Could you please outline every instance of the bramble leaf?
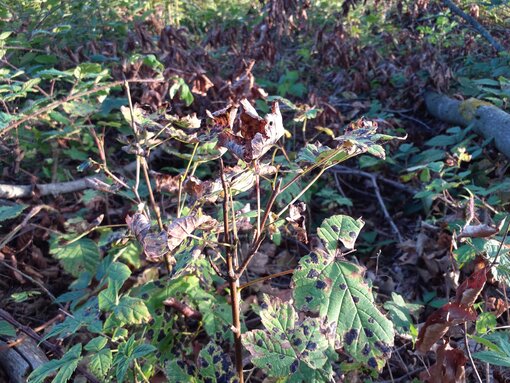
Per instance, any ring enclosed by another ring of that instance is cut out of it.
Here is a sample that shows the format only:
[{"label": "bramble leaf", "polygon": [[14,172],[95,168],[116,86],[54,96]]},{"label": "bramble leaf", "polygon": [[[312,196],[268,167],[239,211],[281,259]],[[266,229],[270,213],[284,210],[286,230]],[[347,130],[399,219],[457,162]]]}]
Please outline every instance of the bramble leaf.
[{"label": "bramble leaf", "polygon": [[293,294],[296,306],[299,310],[315,312],[327,321],[329,327],[336,329],[335,347],[341,347],[356,360],[364,363],[373,368],[381,368],[384,364],[385,359],[389,358],[393,344],[394,332],[393,325],[379,310],[375,305],[371,290],[363,278],[364,269],[352,263],[322,252],[312,253],[302,258],[293,276],[293,284],[295,288]]},{"label": "bramble leaf", "polygon": [[328,251],[333,252],[337,249],[339,240],[348,249],[352,249],[361,229],[364,225],[364,221],[360,218],[356,220],[348,216],[342,215],[335,215],[324,220],[322,224],[317,230],[317,234],[323,241]]},{"label": "bramble leaf", "polygon": [[69,380],[76,369],[80,360],[82,359],[81,354],[82,348],[81,344],[77,344],[67,351],[61,359],[57,360],[52,360],[42,365],[36,369],[29,375],[28,380],[29,383],[43,383],[49,375],[56,371],[58,371],[56,376],[53,378],[52,383],[64,383]]},{"label": "bramble leaf", "polygon": [[327,352],[330,346],[328,337],[329,333],[321,324],[318,319],[309,317],[299,320],[294,308],[288,303],[283,303],[278,298],[262,305],[261,317],[265,330],[254,330],[244,334],[241,340],[252,356],[252,363],[256,366],[264,369],[270,377],[290,377],[294,374],[300,374],[304,377],[310,377],[315,375],[314,370],[321,370],[330,357]]},{"label": "bramble leaf", "polygon": [[98,247],[96,243],[90,239],[86,238],[82,238],[63,246],[58,245],[56,241],[52,241],[50,251],[56,259],[60,260],[63,267],[66,271],[75,277],[79,276],[82,271],[87,271],[93,274],[100,262],[100,256]]}]

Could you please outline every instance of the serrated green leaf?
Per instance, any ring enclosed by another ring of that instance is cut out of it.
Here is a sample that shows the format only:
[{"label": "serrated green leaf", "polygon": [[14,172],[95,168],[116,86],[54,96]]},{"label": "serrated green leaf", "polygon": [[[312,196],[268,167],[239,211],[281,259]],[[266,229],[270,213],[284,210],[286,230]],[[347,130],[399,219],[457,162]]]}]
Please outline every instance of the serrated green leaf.
[{"label": "serrated green leaf", "polygon": [[81,354],[82,349],[81,344],[77,344],[67,351],[63,357],[59,360],[52,360],[42,365],[36,369],[29,375],[28,380],[29,383],[44,383],[47,377],[54,372],[58,371],[54,379],[53,377],[52,383],[64,383],[68,381],[76,369],[80,360],[82,359]]},{"label": "serrated green leaf", "polygon": [[361,229],[364,225],[364,221],[360,218],[356,220],[348,216],[342,215],[336,215],[324,220],[322,224],[317,230],[317,234],[324,242],[326,249],[331,252],[335,252],[338,246],[338,241],[341,241],[344,246],[348,249],[352,249]]},{"label": "serrated green leaf", "polygon": [[6,206],[0,206],[0,223],[9,219],[11,219],[15,218],[21,214],[28,206],[29,205],[19,204],[12,204],[14,205]]},{"label": "serrated green leaf", "polygon": [[100,350],[91,357],[89,364],[90,371],[97,377],[101,379],[105,377],[110,369],[112,364],[113,357],[112,352],[109,348]]},{"label": "serrated green leaf", "polygon": [[168,383],[181,383],[185,382],[194,383],[201,383],[201,380],[197,377],[198,373],[197,369],[193,366],[188,365],[182,361],[178,360],[173,360],[166,364],[165,373],[168,379]]},{"label": "serrated green leaf", "polygon": [[64,246],[60,246],[55,243],[51,243],[50,251],[56,259],[60,260],[61,264],[67,272],[76,277],[78,277],[82,271],[94,272],[100,261],[100,257],[99,250],[96,243],[90,239],[86,238],[82,238]]},{"label": "serrated green leaf", "polygon": [[482,361],[488,363],[498,366],[506,367],[510,367],[510,356],[499,352],[493,351],[481,351],[473,354],[473,357]]},{"label": "serrated green leaf", "polygon": [[276,298],[270,302],[264,303],[261,315],[263,322],[267,326],[265,330],[254,330],[242,335],[242,342],[252,356],[252,363],[256,366],[263,369],[270,377],[288,377],[296,373],[303,373],[303,365],[313,370],[322,368],[328,360],[327,350],[330,346],[330,338],[334,336],[324,328],[317,318],[307,318],[298,321],[297,314],[290,303],[283,303]]},{"label": "serrated green leaf", "polygon": [[293,295],[297,309],[305,311],[316,312],[320,318],[325,318],[329,328],[336,328],[336,343],[340,346],[357,361],[362,362],[373,368],[381,368],[384,364],[384,360],[390,356],[394,335],[393,325],[378,309],[375,305],[371,290],[363,278],[363,269],[355,264],[336,258],[332,255],[321,252],[307,255],[301,259],[292,279],[294,287]]},{"label": "serrated green leaf", "polygon": [[123,296],[120,300],[118,305],[113,309],[113,315],[119,320],[125,323],[134,324],[140,324],[149,321],[151,316],[144,302],[140,299],[127,296]]},{"label": "serrated green leaf", "polygon": [[94,338],[88,342],[84,349],[91,352],[98,352],[105,347],[108,341],[106,337],[100,336],[95,338]]},{"label": "serrated green leaf", "polygon": [[15,337],[16,335],[16,330],[11,324],[4,320],[1,320],[0,323],[0,335],[3,335],[11,337]]},{"label": "serrated green leaf", "polygon": [[215,383],[232,383],[237,381],[237,375],[231,359],[228,353],[225,353],[223,349],[213,341],[211,341],[200,351],[197,363],[197,367],[199,368],[199,374],[201,378],[201,381]]}]

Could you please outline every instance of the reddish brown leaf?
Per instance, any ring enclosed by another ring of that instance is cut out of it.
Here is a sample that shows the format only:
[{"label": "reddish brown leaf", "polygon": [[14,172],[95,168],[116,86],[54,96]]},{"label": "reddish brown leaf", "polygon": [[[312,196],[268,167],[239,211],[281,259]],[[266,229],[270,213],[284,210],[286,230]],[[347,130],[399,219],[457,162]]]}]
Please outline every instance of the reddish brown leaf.
[{"label": "reddish brown leaf", "polygon": [[463,323],[469,320],[475,320],[477,316],[472,308],[461,305],[455,302],[456,303],[448,303],[429,316],[426,322],[420,330],[416,346],[417,351],[425,353],[430,350],[433,345],[446,334],[450,326]]},{"label": "reddish brown leaf", "polygon": [[[271,113],[262,118],[258,115],[256,111],[246,99],[241,100],[242,110],[240,117],[239,125],[229,124],[232,119],[230,114],[227,125],[225,117],[217,125],[231,128],[222,130],[218,137],[218,144],[232,152],[235,156],[248,162],[259,158],[269,150],[284,134],[284,130],[281,113],[277,102],[273,102]],[[216,125],[216,120],[213,119]]]},{"label": "reddish brown leaf", "polygon": [[487,270],[485,267],[471,274],[457,289],[456,294],[456,302],[462,305],[467,306],[472,306],[475,302],[484,287],[487,280]]},{"label": "reddish brown leaf", "polygon": [[467,359],[463,351],[458,349],[452,349],[448,343],[438,348],[436,363],[427,370],[422,372],[420,375],[420,379],[427,383],[465,383],[465,366]]},{"label": "reddish brown leaf", "polygon": [[179,185],[180,175],[174,176],[157,172],[155,171],[151,171],[150,174],[154,177],[156,185],[156,190],[159,192],[163,191],[171,193],[175,193],[179,190]]}]

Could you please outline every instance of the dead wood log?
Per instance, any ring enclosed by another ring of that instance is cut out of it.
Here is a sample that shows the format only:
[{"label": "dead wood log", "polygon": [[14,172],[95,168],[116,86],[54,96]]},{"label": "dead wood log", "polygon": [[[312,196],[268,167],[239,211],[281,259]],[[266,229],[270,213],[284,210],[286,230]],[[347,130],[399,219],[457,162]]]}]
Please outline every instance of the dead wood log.
[{"label": "dead wood log", "polygon": [[11,341],[14,341],[14,347],[0,339],[0,365],[4,370],[12,383],[26,383],[27,375],[44,363],[48,362],[48,359],[43,351],[38,346],[36,342],[30,338],[26,337],[19,342],[15,342],[15,338],[10,338]]},{"label": "dead wood log", "polygon": [[510,159],[510,115],[492,104],[472,98],[464,101],[455,100],[447,96],[430,91],[426,91],[424,95],[425,103],[428,110],[433,116],[442,121],[453,124],[465,127],[471,125],[476,133],[481,135],[487,139],[493,139],[498,150]]}]

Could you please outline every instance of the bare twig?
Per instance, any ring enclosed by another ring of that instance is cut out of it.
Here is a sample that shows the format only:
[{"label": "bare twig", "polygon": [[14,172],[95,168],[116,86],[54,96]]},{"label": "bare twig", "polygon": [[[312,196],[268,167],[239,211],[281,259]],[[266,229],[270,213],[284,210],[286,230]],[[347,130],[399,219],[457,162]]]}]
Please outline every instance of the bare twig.
[{"label": "bare twig", "polygon": [[491,35],[476,19],[462,11],[461,9],[450,0],[444,0],[445,5],[454,13],[461,17],[467,22],[478,32],[499,52],[504,52],[505,48],[497,41]]},{"label": "bare twig", "polygon": [[[72,181],[54,183],[31,185],[18,185],[0,184],[0,198],[11,199],[23,198],[30,197],[35,188],[37,190],[37,194],[41,196],[61,194],[71,193],[89,189],[105,191],[105,187],[109,186],[102,183],[103,176],[91,176]],[[132,171],[136,169],[136,161],[135,161],[123,167],[123,171]],[[156,150],[151,152],[150,159],[156,158],[162,154],[162,150]],[[116,176],[115,179],[116,183],[120,181]],[[113,176],[110,172],[108,175]],[[126,184],[121,181],[124,185]]]},{"label": "bare twig", "polygon": [[483,382],[476,367],[474,360],[473,360],[469,345],[467,327],[467,323],[464,323],[464,340],[467,354],[472,366],[476,376],[478,383],[483,383]]}]

